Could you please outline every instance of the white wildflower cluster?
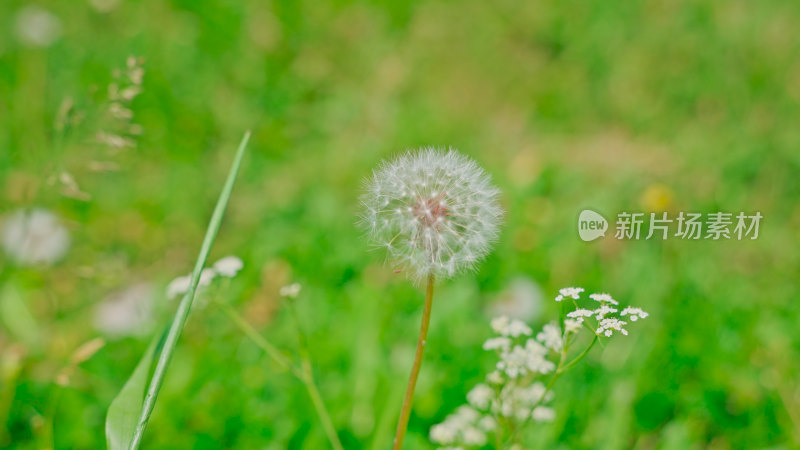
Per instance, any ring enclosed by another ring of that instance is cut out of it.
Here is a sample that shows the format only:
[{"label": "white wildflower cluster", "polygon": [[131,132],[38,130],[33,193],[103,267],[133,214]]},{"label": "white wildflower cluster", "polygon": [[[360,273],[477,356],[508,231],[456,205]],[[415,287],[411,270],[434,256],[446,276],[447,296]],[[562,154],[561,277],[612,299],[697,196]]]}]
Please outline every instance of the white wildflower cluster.
[{"label": "white wildflower cluster", "polygon": [[53,213],[44,209],[37,208],[18,210],[5,220],[2,229],[2,242],[5,252],[18,264],[26,266],[35,265],[49,265],[53,264],[62,258],[69,248],[70,240],[68,231],[62,224],[60,219]]},{"label": "white wildflower cluster", "polygon": [[566,313],[563,323],[553,322],[545,324],[537,334],[524,322],[504,316],[493,319],[490,324],[494,334],[483,343],[484,350],[495,352],[498,357],[495,369],[487,375],[484,382],[477,385],[467,395],[468,405],[462,406],[430,430],[430,440],[440,446],[438,450],[476,448],[486,445],[492,434],[501,439],[505,430],[514,430],[533,422],[545,422],[555,420],[555,411],[547,405],[552,399],[553,393],[542,381],[550,382],[584,355],[586,350],[576,357],[569,356],[570,345],[574,344],[581,329],[587,329],[599,336],[609,337],[616,333],[627,335],[625,317],[634,322],[649,315],[640,308],[626,307],[621,312],[616,308],[620,304],[608,294],[592,294],[588,297],[595,302],[594,309],[580,308],[577,303],[585,289],[573,287],[560,290],[555,300],[559,303],[569,298],[576,308]]},{"label": "white wildflower cluster", "polygon": [[[575,301],[576,309],[567,313],[568,320],[572,321],[579,325],[584,323],[586,319],[593,318],[598,322],[594,329],[596,334],[600,336],[610,337],[616,332],[624,335],[628,335],[628,331],[623,327],[629,323],[621,319],[627,317],[631,321],[636,321],[647,317],[648,313],[637,307],[625,307],[621,312],[618,308],[619,302],[613,298],[610,294],[604,293],[594,293],[589,295],[590,299],[596,302],[596,308],[592,309],[580,308],[576,301],[580,299],[580,295],[584,290],[581,288],[568,288],[560,290],[562,295],[557,296],[555,301],[560,301],[569,296]],[[565,326],[568,326],[565,320]]]},{"label": "white wildflower cluster", "polygon": [[473,267],[489,252],[492,242],[496,239],[503,212],[498,202],[499,190],[493,186],[487,173],[469,158],[453,150],[446,152],[430,148],[409,152],[381,166],[367,183],[367,192],[362,197],[363,210],[361,222],[376,245],[387,250],[389,259],[418,279],[431,275],[446,278]]},{"label": "white wildflower cluster", "polygon": [[299,294],[301,290],[302,286],[298,283],[293,283],[288,285],[281,287],[279,291],[279,295],[286,298],[292,299],[296,298]]},{"label": "white wildflower cluster", "polygon": [[[226,256],[215,262],[211,267],[203,269],[200,275],[198,283],[198,290],[209,286],[214,279],[221,277],[234,278],[243,267],[243,263],[241,259],[235,256]],[[191,274],[183,276],[177,277],[169,283],[166,289],[167,297],[172,299],[186,293],[189,289],[191,285]]]}]

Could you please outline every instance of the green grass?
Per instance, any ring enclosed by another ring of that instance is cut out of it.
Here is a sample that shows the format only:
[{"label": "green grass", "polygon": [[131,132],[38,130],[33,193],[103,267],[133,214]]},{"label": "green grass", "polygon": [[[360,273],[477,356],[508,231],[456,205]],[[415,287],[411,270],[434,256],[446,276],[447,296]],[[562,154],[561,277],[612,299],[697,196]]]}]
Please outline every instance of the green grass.
[{"label": "green grass", "polygon": [[[606,292],[652,313],[632,334],[592,353],[555,385],[556,422],[531,428],[529,442],[535,448],[793,448],[800,444],[798,254],[800,142],[799,7],[791,2],[485,2],[435,2],[382,6],[364,2],[128,1],[108,13],[98,13],[85,2],[40,2],[62,20],[63,36],[48,49],[27,48],[15,39],[13,21],[22,1],[0,1],[0,215],[34,203],[65,217],[74,242],[64,261],[50,268],[20,268],[0,256],[0,291],[28,307],[36,332],[0,325],[0,448],[102,448],[105,411],[134,368],[153,335],[169,323],[178,304],[159,295],[170,279],[189,272],[231,159],[231,147],[247,128],[253,131],[247,158],[210,258],[239,254],[246,266],[224,291],[226,300],[279,349],[297,349],[295,329],[277,290],[293,280],[304,285],[296,306],[308,339],[317,382],[346,449],[389,447],[413,355],[424,293],[382,264],[382,254],[371,251],[355,224],[362,178],[384,157],[421,145],[453,146],[479,161],[502,189],[507,222],[496,249],[476,273],[443,283],[438,290],[406,448],[427,448],[427,430],[460,404],[469,388],[490,369],[492,357],[479,348],[490,332],[485,307],[518,275],[530,276],[550,296],[568,284]],[[278,368],[213,305],[191,311],[144,437],[143,448],[326,449],[327,441],[302,384]],[[144,131],[137,148],[112,157],[120,171],[95,174],[87,164],[103,155],[87,133],[71,135],[62,153],[53,149],[52,124],[59,104],[69,95],[80,109],[95,110],[113,72],[131,54],[145,57],[144,91],[131,105]],[[574,228],[579,211],[589,206],[610,218],[622,211],[762,212],[761,236],[756,241],[580,241]],[[114,291],[139,281],[154,283],[159,305],[150,335],[113,340],[80,365],[65,388],[53,381],[77,347],[100,334],[91,327],[93,307]],[[66,168],[93,198],[88,202],[65,198],[45,181],[58,168]],[[557,316],[557,305],[546,300],[536,326]]]}]

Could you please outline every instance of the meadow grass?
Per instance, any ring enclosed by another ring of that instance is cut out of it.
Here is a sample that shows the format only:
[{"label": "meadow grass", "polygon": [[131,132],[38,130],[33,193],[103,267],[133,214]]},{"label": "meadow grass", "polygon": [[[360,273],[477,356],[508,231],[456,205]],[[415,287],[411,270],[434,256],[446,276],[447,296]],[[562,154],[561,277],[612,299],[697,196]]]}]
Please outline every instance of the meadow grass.
[{"label": "meadow grass", "polygon": [[[218,291],[224,301],[276,347],[297,355],[297,331],[279,288],[301,282],[303,299],[294,305],[306,334],[316,382],[345,449],[390,447],[412,360],[424,294],[372,252],[356,224],[361,183],[379,161],[412,147],[452,145],[481,163],[501,190],[506,223],[494,250],[476,273],[439,284],[405,448],[429,448],[428,431],[458,406],[495,361],[480,346],[491,334],[488,310],[516,278],[532,279],[544,294],[533,324],[540,325],[559,314],[551,298],[560,287],[577,284],[647,309],[652,314],[633,337],[597,347],[558,381],[554,423],[532,427],[524,438],[531,448],[793,448],[800,444],[798,270],[800,98],[796,31],[800,10],[793,2],[499,2],[415,2],[382,6],[361,2],[124,2],[105,13],[87,2],[40,2],[61,21],[61,35],[47,47],[27,47],[15,34],[15,13],[28,1],[0,1],[0,216],[34,205],[56,212],[70,233],[71,247],[58,265],[21,268],[3,254],[0,268],[0,448],[102,448],[105,412],[155,335],[172,319],[178,304],[164,296],[165,285],[191,267],[231,159],[231,144],[252,128],[251,149],[210,257],[237,254],[245,268]],[[180,337],[141,448],[325,448],[330,444],[305,388],[213,305],[193,311]],[[575,224],[580,210],[588,207],[612,217],[622,211],[762,212],[764,218],[758,240],[721,241],[578,239]],[[56,147],[53,124],[65,97],[73,99],[76,110],[100,111],[115,68],[124,67],[130,54],[144,59],[143,91],[130,104],[142,132],[133,148],[112,155],[95,141],[95,132],[68,132]],[[112,338],[92,327],[96,306],[134,283],[147,285],[154,301],[152,322],[137,335]],[[91,199],[68,197],[50,177],[65,170]],[[87,359],[74,359],[75,351],[100,336],[106,343]]]}]

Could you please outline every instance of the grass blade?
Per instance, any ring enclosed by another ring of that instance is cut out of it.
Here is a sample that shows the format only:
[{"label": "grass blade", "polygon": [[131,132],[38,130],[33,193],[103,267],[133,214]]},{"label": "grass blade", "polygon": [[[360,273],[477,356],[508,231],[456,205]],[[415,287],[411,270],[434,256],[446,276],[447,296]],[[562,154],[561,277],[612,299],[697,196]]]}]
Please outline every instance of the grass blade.
[{"label": "grass blade", "polygon": [[135,432],[141,410],[145,389],[147,385],[149,372],[153,361],[155,349],[158,342],[158,335],[151,343],[134,370],[131,376],[109,406],[106,419],[105,427],[107,446],[109,450],[127,450]]},{"label": "grass blade", "polygon": [[148,422],[165,376],[166,370],[190,311],[198,283],[200,274],[204,267],[209,253],[217,234],[240,167],[244,152],[251,134],[247,132],[242,139],[211,218],[191,278],[190,286],[181,300],[166,337],[163,348],[158,357],[154,371],[147,390],[135,430],[127,447],[132,450],[139,448],[143,434]]}]

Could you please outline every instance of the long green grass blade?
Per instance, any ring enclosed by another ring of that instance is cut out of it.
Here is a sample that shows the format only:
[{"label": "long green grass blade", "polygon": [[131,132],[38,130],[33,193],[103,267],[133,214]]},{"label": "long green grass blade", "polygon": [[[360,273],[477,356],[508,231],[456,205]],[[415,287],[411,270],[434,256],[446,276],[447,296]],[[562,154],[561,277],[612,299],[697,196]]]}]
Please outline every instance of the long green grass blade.
[{"label": "long green grass blade", "polygon": [[147,386],[148,378],[159,336],[156,336],[150,344],[128,380],[109,406],[106,418],[105,429],[108,450],[127,450],[135,432],[141,410],[144,393]]},{"label": "long green grass blade", "polygon": [[248,131],[244,136],[238,148],[236,155],[208,226],[204,240],[192,273],[190,287],[181,300],[165,340],[163,348],[157,359],[155,368],[146,393],[135,429],[127,448],[133,450],[138,449],[164,379],[168,365],[188,316],[195,294],[200,274],[204,267],[209,253],[217,234],[237,176],[250,135]]}]

